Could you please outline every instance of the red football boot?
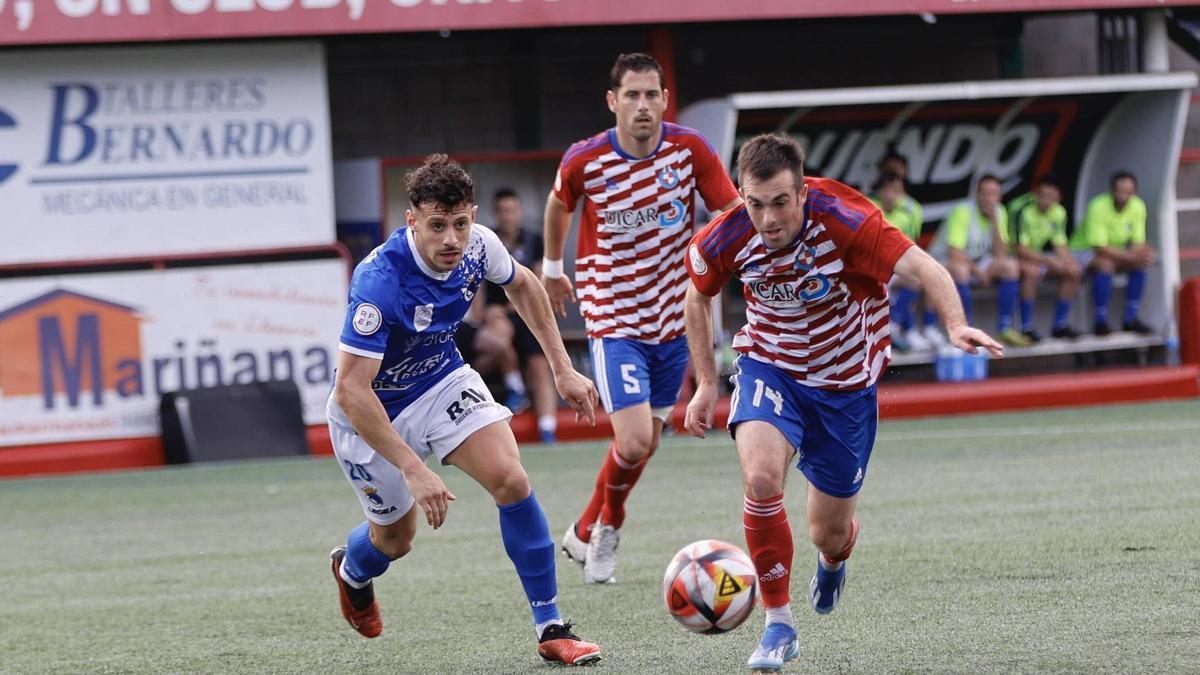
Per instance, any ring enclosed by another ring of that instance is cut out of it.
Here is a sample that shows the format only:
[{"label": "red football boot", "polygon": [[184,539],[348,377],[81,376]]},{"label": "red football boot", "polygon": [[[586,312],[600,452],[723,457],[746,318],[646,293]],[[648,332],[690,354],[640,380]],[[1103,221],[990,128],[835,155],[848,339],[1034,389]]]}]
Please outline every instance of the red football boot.
[{"label": "red football boot", "polygon": [[582,640],[570,631],[572,625],[568,623],[564,625],[554,624],[545,629],[539,642],[538,653],[544,660],[569,665],[585,665],[595,663],[601,659],[601,651],[599,646]]},{"label": "red football boot", "polygon": [[339,546],[331,550],[332,572],[337,583],[342,614],[352,628],[367,638],[374,638],[381,634],[383,625],[379,608],[375,600],[372,583],[368,582],[363,588],[357,589],[346,583],[340,575],[340,568],[346,552],[345,546]]}]

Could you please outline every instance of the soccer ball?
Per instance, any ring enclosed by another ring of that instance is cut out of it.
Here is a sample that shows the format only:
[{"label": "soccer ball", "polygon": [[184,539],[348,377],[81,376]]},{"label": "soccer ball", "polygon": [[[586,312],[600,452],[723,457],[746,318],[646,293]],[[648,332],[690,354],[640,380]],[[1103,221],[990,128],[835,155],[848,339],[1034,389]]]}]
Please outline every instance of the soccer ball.
[{"label": "soccer ball", "polygon": [[709,539],[691,543],[678,552],[667,567],[663,583],[663,594],[668,612],[687,629],[697,633],[712,634],[726,632],[739,626],[748,618],[755,606],[757,591],[757,577],[754,565],[749,556],[738,547],[722,541]]}]

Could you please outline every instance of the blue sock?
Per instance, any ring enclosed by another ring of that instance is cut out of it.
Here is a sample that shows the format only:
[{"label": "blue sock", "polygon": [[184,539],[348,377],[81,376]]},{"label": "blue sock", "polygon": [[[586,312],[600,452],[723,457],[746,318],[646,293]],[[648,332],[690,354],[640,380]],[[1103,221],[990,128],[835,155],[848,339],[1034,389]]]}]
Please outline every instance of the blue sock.
[{"label": "blue sock", "polygon": [[1112,275],[1097,271],[1094,275],[1092,290],[1092,297],[1095,310],[1095,321],[1098,323],[1107,321],[1107,311],[1112,288]]},{"label": "blue sock", "polygon": [[514,504],[498,505],[501,536],[507,553],[514,565],[532,609],[534,624],[541,624],[561,618],[556,603],[557,590],[555,549],[544,514],[532,491],[527,498]]},{"label": "blue sock", "polygon": [[896,292],[895,301],[892,307],[892,318],[903,330],[910,330],[913,326],[913,305],[918,296],[917,292],[901,285]]},{"label": "blue sock", "polygon": [[956,282],[955,287],[956,285],[968,324],[972,323],[972,307],[970,285],[967,283],[960,283]]},{"label": "blue sock", "polygon": [[1144,290],[1145,284],[1146,274],[1144,270],[1135,270],[1128,273],[1128,278],[1126,290],[1126,301],[1124,321],[1127,323],[1133,321],[1136,317],[1138,313],[1140,305],[1140,300]]},{"label": "blue sock", "polygon": [[369,524],[364,522],[350,532],[347,541],[347,549],[343,564],[344,573],[358,583],[365,583],[376,577],[381,576],[387,569],[392,559],[374,547],[369,538]]},{"label": "blue sock", "polygon": [[1072,304],[1071,300],[1058,299],[1055,303],[1053,329],[1062,328],[1068,325],[1068,319]]},{"label": "blue sock", "polygon": [[1033,329],[1034,311],[1035,300],[1022,298],[1020,302],[1021,331],[1030,331]]},{"label": "blue sock", "polygon": [[1010,328],[1012,324],[1014,312],[1020,286],[1016,280],[1006,279],[999,281],[997,301],[998,323],[999,332],[1002,332]]},{"label": "blue sock", "polygon": [[923,326],[936,326],[938,323],[938,316],[935,310],[929,309],[925,309],[923,316]]}]

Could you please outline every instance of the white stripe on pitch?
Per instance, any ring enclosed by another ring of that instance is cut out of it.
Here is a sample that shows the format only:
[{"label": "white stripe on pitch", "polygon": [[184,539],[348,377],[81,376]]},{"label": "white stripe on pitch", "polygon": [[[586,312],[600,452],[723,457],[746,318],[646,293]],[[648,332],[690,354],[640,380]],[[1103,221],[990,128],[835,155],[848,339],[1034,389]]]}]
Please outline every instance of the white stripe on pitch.
[{"label": "white stripe on pitch", "polygon": [[1200,422],[1158,422],[1151,424],[1147,423],[1113,424],[1070,425],[1035,427],[1017,429],[1009,428],[989,430],[990,429],[968,428],[906,432],[882,432],[877,435],[877,441],[899,441],[945,439],[966,439],[986,437],[1037,436],[1053,435],[1106,434],[1128,432],[1180,431],[1200,430]]}]

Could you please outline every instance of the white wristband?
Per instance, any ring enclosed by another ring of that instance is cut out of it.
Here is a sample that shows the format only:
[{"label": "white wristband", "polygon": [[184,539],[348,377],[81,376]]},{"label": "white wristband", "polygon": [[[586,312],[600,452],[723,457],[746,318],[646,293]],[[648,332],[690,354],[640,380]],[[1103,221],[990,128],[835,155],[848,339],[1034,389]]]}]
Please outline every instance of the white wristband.
[{"label": "white wristband", "polygon": [[564,276],[564,269],[563,260],[552,260],[544,257],[542,261],[542,274],[547,278],[552,278],[556,279]]}]

